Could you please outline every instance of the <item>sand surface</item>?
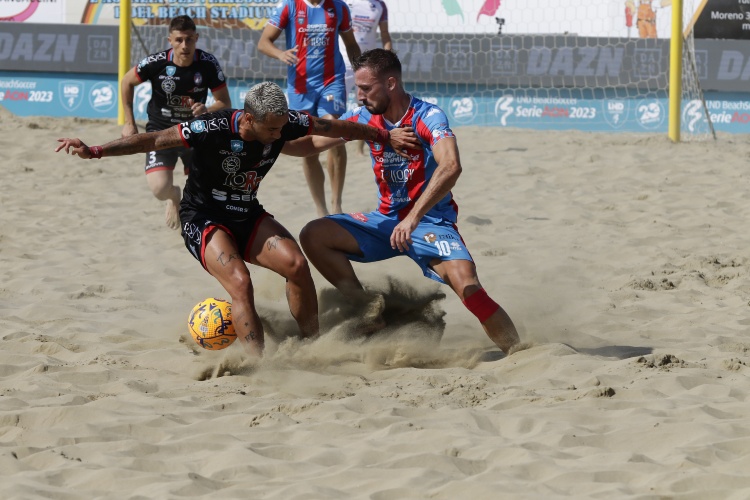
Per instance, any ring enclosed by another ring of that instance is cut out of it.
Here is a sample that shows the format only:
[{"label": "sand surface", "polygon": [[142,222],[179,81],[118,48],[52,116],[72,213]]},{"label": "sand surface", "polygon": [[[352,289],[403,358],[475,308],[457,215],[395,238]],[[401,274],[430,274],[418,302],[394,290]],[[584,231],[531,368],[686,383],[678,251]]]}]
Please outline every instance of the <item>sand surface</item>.
[{"label": "sand surface", "polygon": [[[665,137],[456,127],[464,172],[454,192],[459,206],[459,228],[474,256],[485,288],[510,314],[530,348],[504,358],[449,289],[432,283],[406,258],[356,267],[365,283],[387,290],[393,302],[446,295],[434,310],[445,326],[407,321],[366,342],[336,325],[311,345],[283,337],[289,326],[282,278],[259,268],[251,269],[261,308],[277,329],[263,361],[247,360],[238,344],[220,352],[201,351],[186,335],[187,312],[204,297],[226,295],[163,222],[163,208],[146,187],[142,155],[87,161],[53,152],[58,137],[73,136],[95,145],[119,136],[119,126],[109,121],[13,117],[0,112],[0,208],[0,498],[255,499],[538,499],[542,498],[743,499],[750,497],[750,334],[748,142],[745,136],[721,136],[717,142],[673,144]],[[260,202],[296,236],[314,212],[298,159],[282,157],[260,187]],[[344,200],[345,211],[375,209],[375,190],[368,159],[356,156],[351,146]],[[316,272],[319,293],[332,297],[330,288]]]}]

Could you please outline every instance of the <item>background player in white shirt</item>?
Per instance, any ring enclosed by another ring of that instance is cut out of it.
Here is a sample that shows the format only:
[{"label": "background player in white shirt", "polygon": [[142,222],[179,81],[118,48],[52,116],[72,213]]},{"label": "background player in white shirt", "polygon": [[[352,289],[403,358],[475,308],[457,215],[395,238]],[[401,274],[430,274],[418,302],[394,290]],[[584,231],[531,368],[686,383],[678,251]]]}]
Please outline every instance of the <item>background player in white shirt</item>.
[{"label": "background player in white shirt", "polygon": [[[378,47],[377,32],[379,28],[382,47],[387,50],[392,50],[392,42],[388,27],[388,11],[384,0],[347,0],[351,13],[353,32],[362,53]],[[354,76],[350,60],[347,54],[345,45],[339,39],[339,46],[345,62],[346,72],[345,76],[347,96],[352,92],[355,102],[357,93],[354,83]],[[364,155],[364,141],[357,141],[357,149],[360,155]]]}]

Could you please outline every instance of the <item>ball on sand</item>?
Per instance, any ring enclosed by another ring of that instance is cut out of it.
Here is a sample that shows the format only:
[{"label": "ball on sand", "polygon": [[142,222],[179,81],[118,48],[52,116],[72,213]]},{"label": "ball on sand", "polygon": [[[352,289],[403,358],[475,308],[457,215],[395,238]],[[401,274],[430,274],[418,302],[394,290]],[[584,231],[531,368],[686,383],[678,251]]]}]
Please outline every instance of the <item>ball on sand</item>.
[{"label": "ball on sand", "polygon": [[224,349],[233,343],[237,338],[232,322],[231,303],[222,299],[212,298],[207,298],[196,305],[189,314],[188,323],[189,332],[195,341],[204,348],[210,350]]}]

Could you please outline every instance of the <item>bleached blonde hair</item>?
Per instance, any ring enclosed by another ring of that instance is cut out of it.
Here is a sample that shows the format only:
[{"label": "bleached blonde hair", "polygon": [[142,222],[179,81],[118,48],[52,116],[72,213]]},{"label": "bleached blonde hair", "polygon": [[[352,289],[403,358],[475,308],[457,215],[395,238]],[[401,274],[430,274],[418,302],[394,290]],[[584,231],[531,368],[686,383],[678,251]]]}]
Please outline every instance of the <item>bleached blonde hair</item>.
[{"label": "bleached blonde hair", "polygon": [[253,86],[246,94],[244,102],[244,111],[260,122],[264,122],[266,118],[269,114],[276,116],[282,116],[288,113],[288,105],[283,90],[276,84],[272,82],[263,82]]}]

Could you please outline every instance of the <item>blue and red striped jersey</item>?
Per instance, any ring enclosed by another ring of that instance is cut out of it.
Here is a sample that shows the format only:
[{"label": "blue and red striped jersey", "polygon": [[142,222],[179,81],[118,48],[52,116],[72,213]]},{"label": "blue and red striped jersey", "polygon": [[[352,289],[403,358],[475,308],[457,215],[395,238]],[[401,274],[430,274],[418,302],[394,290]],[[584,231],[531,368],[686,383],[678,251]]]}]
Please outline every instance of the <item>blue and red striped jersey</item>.
[{"label": "blue and red striped jersey", "polygon": [[[381,129],[389,130],[399,127],[412,126],[422,145],[422,149],[409,150],[410,159],[400,156],[389,146],[384,147],[377,143],[368,141],[378,193],[379,201],[378,211],[385,215],[403,219],[410,211],[425,189],[438,166],[432,150],[433,146],[442,139],[455,136],[442,109],[412,96],[409,107],[403,118],[397,123],[393,124],[384,119],[384,115],[372,115],[364,106],[346,112],[340,119],[368,125]],[[427,212],[426,217],[432,217],[456,223],[458,208],[450,192]]]},{"label": "blue and red striped jersey", "polygon": [[344,84],[345,66],[337,41],[340,33],[352,30],[351,15],[348,7],[343,0],[324,0],[316,6],[311,6],[303,0],[282,0],[267,23],[285,32],[287,50],[296,46],[298,62],[295,66],[290,66],[288,70],[288,89],[300,94],[308,93],[308,89],[320,89],[338,79]]}]

